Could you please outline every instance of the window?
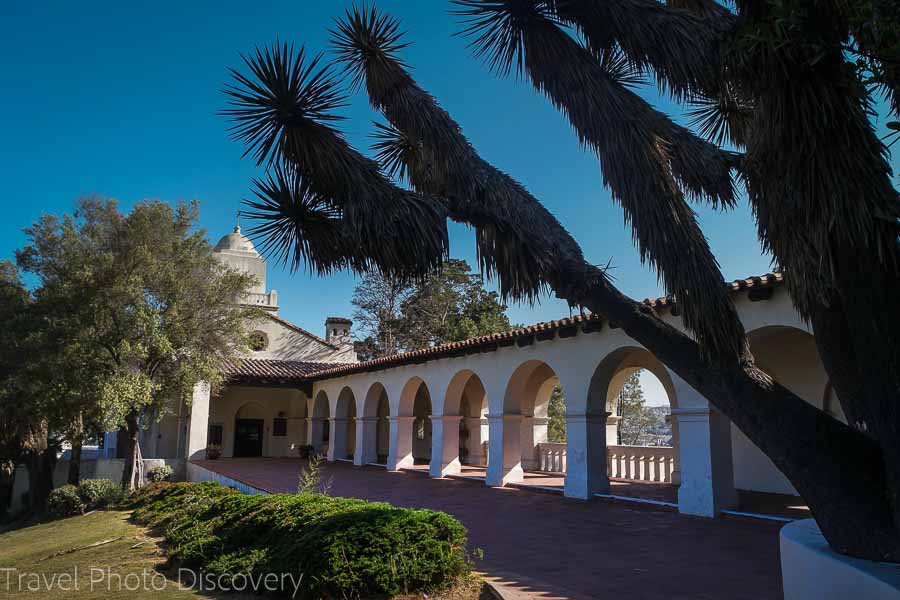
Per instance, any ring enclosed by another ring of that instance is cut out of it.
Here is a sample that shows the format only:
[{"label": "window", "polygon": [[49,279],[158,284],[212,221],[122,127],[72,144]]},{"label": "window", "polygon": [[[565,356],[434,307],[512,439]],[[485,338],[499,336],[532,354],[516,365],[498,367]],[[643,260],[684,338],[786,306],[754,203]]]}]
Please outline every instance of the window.
[{"label": "window", "polygon": [[257,352],[265,350],[268,346],[269,341],[266,333],[262,331],[254,331],[249,336],[248,342],[251,350]]},{"label": "window", "polygon": [[220,446],[222,445],[223,431],[223,425],[219,424],[213,424],[209,426],[208,439],[208,444]]},{"label": "window", "polygon": [[283,437],[287,435],[287,418],[273,418],[273,437]]}]

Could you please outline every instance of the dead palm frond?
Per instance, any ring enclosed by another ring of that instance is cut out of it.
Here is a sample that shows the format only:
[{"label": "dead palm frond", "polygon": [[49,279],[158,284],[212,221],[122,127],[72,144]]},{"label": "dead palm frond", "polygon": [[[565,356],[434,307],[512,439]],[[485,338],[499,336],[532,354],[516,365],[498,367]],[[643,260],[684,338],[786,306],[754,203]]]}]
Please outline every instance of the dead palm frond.
[{"label": "dead palm frond", "polygon": [[[370,102],[388,118],[391,127],[379,126],[375,147],[382,162],[394,175],[406,176],[417,191],[445,197],[450,216],[474,226],[480,266],[489,275],[498,277],[503,298],[534,299],[546,286],[558,283],[565,259],[583,265],[580,248],[560,224],[523,186],[482,159],[462,134],[458,125],[429,94],[417,86],[394,54],[400,40],[391,33],[398,31],[397,20],[378,14],[374,8],[352,8],[333,32],[333,46],[348,73],[355,77],[362,72]],[[388,40],[385,48],[373,47],[372,40]]]},{"label": "dead palm frond", "polygon": [[558,27],[558,19],[547,2],[536,0],[454,0],[466,25],[462,33],[474,37],[471,45],[475,53],[500,74],[508,74],[514,67],[517,72],[526,66],[525,44],[541,45],[540,35],[546,34],[561,42],[556,48],[557,56],[549,56],[550,49],[539,49],[538,54],[550,60],[577,60],[572,63],[544,63],[545,72],[553,73],[558,69],[566,72],[572,93],[589,89],[602,96],[591,100],[604,102],[608,118],[625,127],[636,123],[663,146],[673,175],[691,196],[698,199],[707,199],[715,206],[732,207],[736,199],[731,171],[739,164],[740,155],[724,151],[671,120],[627,88],[633,82],[616,80],[615,73],[588,59],[589,54]]},{"label": "dead palm frond", "polygon": [[[380,171],[377,163],[354,150],[331,124],[340,118],[331,112],[343,102],[335,77],[328,68],[319,68],[320,56],[307,63],[303,49],[296,52],[288,45],[275,45],[243,58],[250,74],[232,70],[234,82],[224,90],[231,100],[231,108],[222,112],[233,120],[232,135],[247,145],[247,151],[261,164],[290,166],[303,181],[303,191],[340,210],[342,225],[350,240],[367,245],[359,251],[370,258],[370,264],[384,272],[406,276],[421,277],[439,268],[447,253],[446,211],[441,201],[397,188]],[[267,209],[263,214],[276,218],[279,213]],[[321,265],[333,264],[327,254]],[[304,239],[298,231],[294,240]],[[287,183],[276,178],[273,183]],[[296,251],[314,250],[310,247]]]},{"label": "dead palm frond", "polygon": [[632,92],[608,78],[591,55],[547,17],[543,3],[530,0],[487,1],[459,0],[460,12],[467,20],[466,33],[475,36],[475,51],[501,70],[515,64],[568,118],[582,142],[600,157],[604,182],[624,209],[642,258],[655,266],[668,291],[679,299],[685,323],[711,355],[740,357],[747,351],[743,328],[726,292],[720,269],[679,186],[679,179],[692,194],[702,192],[726,202],[733,202],[733,188],[728,168],[703,170],[703,165],[714,165],[721,151],[668,120]]},{"label": "dead palm frond", "polygon": [[[718,90],[721,74],[720,61],[722,41],[737,26],[737,18],[725,9],[710,13],[662,4],[656,0],[619,0],[608,2],[599,2],[592,0],[557,0],[550,2],[547,10],[555,21],[574,26],[582,33],[589,48],[607,48],[617,45],[638,69],[654,71],[661,86],[680,99],[698,94],[715,95]],[[691,0],[698,3],[706,0]]]}]

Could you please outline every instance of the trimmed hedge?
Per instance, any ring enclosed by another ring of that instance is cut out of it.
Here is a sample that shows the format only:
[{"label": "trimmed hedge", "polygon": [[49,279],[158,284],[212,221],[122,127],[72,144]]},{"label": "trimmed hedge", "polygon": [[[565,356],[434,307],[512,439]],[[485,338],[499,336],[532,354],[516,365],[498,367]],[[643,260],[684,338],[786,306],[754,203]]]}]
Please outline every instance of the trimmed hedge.
[{"label": "trimmed hedge", "polygon": [[66,517],[83,514],[85,509],[85,505],[76,486],[68,484],[52,490],[48,497],[47,504],[49,512],[54,516],[61,517]]},{"label": "trimmed hedge", "polygon": [[174,472],[172,467],[166,464],[164,464],[151,468],[147,473],[147,479],[153,483],[157,483],[170,480]]},{"label": "trimmed hedge", "polygon": [[78,493],[85,505],[87,509],[92,509],[105,508],[116,504],[124,498],[124,494],[121,486],[108,479],[84,479],[78,487]]},{"label": "trimmed hedge", "polygon": [[184,566],[217,575],[239,574],[262,575],[269,573],[303,575],[301,590],[306,597],[350,597],[407,593],[443,588],[471,569],[466,549],[467,531],[458,521],[447,514],[433,511],[397,508],[388,504],[305,493],[298,494],[246,495],[212,482],[200,483],[152,484],[132,495],[133,518],[140,523],[161,529],[168,543],[170,558]]}]

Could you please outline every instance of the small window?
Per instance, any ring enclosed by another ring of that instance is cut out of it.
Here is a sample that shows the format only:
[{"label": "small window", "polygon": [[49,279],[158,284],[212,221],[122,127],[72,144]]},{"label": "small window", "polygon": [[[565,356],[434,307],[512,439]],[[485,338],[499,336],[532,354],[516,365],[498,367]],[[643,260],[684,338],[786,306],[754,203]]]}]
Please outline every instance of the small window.
[{"label": "small window", "polygon": [[287,435],[287,418],[273,418],[273,437],[283,437]]},{"label": "small window", "polygon": [[220,446],[222,445],[223,431],[223,426],[220,424],[214,424],[209,426],[208,440],[208,444]]},{"label": "small window", "polygon": [[267,349],[269,342],[267,334],[262,331],[254,331],[249,336],[248,342],[249,346],[252,351],[259,352]]}]

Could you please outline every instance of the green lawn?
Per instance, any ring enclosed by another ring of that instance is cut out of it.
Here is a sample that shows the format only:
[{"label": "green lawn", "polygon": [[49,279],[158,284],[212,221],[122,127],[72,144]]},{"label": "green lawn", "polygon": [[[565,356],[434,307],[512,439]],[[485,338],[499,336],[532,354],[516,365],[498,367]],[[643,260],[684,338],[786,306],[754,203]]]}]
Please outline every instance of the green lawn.
[{"label": "green lawn", "polygon": [[[212,596],[181,588],[175,580],[166,578],[155,569],[165,561],[158,539],[150,536],[144,528],[128,523],[128,513],[115,511],[99,511],[87,515],[60,520],[12,531],[0,536],[0,578],[0,599],[30,598],[80,600],[108,598],[208,598]],[[260,598],[244,594],[229,594],[227,598]],[[92,547],[88,546],[109,541]]]},{"label": "green lawn", "polygon": [[[210,595],[182,588],[171,573],[164,575],[156,569],[166,562],[160,539],[150,535],[147,530],[128,521],[129,513],[116,511],[99,511],[82,516],[59,520],[16,530],[0,535],[0,599],[63,599],[68,600],[168,598],[182,599],[215,598],[230,600],[258,600],[264,596],[234,593]],[[476,576],[459,583],[450,590],[431,597],[431,600],[473,600],[494,598],[483,586],[481,578]],[[418,599],[423,596],[409,595],[394,600]]]}]

